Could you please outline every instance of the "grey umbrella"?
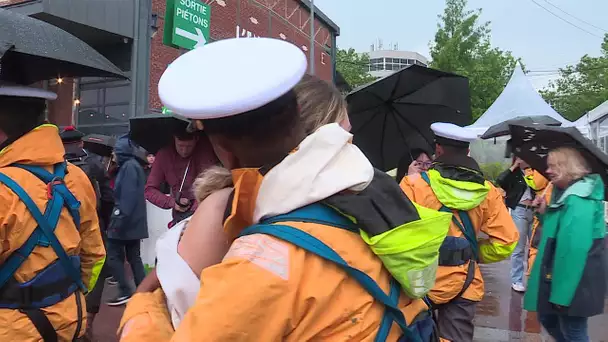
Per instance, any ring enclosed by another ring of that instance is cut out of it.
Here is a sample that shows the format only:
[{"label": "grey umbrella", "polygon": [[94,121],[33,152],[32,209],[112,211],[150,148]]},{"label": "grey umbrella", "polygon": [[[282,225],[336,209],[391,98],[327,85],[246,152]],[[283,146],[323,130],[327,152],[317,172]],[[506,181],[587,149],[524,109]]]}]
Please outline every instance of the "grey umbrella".
[{"label": "grey umbrella", "polygon": [[[551,150],[562,147],[570,147],[579,151],[589,164],[593,173],[599,174],[603,179],[605,185],[608,189],[608,155],[605,153],[590,140],[583,136],[581,132],[574,127],[561,127],[541,125],[518,125],[510,124],[509,128],[512,138],[511,144],[515,155],[521,158],[533,168],[549,178],[546,172],[548,155]],[[606,200],[608,200],[608,190],[605,193]]]},{"label": "grey umbrella", "polygon": [[30,84],[38,81],[61,77],[83,77],[87,76],[106,77],[124,77],[123,72],[101,54],[81,40],[61,29],[43,21],[25,16],[9,10],[0,9],[0,80],[15,82],[21,84]]},{"label": "grey umbrella", "polygon": [[550,116],[546,115],[537,115],[533,116],[519,116],[515,118],[501,122],[488,128],[488,130],[479,138],[483,139],[487,139],[499,137],[506,136],[510,134],[509,125],[516,125],[529,126],[538,125],[557,126],[561,126],[562,123],[558,120]]}]

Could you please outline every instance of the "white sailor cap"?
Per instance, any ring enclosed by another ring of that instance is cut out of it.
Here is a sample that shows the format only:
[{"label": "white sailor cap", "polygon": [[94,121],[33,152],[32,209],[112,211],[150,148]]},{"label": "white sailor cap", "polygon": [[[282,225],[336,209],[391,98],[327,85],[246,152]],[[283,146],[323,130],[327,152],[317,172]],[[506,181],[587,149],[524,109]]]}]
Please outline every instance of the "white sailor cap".
[{"label": "white sailor cap", "polygon": [[206,120],[229,117],[255,110],[273,102],[289,92],[301,80],[307,69],[306,57],[299,47],[282,40],[267,38],[234,38],[221,40],[190,51],[181,56],[169,65],[161,77],[158,87],[159,97],[164,106],[176,113],[189,118]]},{"label": "white sailor cap", "polygon": [[459,147],[468,147],[471,142],[477,140],[477,134],[473,131],[463,127],[458,126],[452,123],[436,122],[431,125],[431,129],[435,135],[435,139],[438,144],[443,145],[449,145]]},{"label": "white sailor cap", "polygon": [[0,96],[13,97],[18,97],[35,98],[47,100],[54,100],[57,98],[57,94],[50,91],[39,88],[32,87],[15,84],[14,83],[2,82],[0,80]]}]

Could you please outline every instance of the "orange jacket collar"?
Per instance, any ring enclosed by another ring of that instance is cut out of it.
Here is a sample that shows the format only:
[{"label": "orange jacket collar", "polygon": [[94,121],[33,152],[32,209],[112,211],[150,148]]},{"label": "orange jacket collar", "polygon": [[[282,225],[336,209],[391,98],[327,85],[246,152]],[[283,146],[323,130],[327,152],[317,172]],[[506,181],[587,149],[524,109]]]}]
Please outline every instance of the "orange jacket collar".
[{"label": "orange jacket collar", "polygon": [[14,163],[45,165],[52,165],[60,162],[64,160],[65,151],[61,141],[57,127],[50,124],[44,124],[37,127],[0,151],[0,167],[6,167]]}]

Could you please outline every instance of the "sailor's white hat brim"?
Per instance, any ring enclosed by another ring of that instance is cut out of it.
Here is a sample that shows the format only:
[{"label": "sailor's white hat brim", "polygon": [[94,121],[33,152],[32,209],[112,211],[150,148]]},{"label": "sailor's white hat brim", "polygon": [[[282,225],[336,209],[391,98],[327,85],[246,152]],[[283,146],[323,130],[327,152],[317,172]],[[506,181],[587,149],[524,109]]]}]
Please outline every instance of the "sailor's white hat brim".
[{"label": "sailor's white hat brim", "polygon": [[160,99],[164,106],[176,113],[192,119],[213,119],[237,115],[259,108],[279,98],[293,88],[301,80],[307,69],[306,57],[299,47],[282,40],[267,38],[235,38],[221,40],[190,51],[181,56],[169,65],[159,81],[158,90]]},{"label": "sailor's white hat brim", "polygon": [[35,98],[47,100],[54,100],[57,98],[57,94],[53,92],[39,88],[32,87],[20,85],[15,84],[11,83],[0,82],[0,96],[16,97],[20,97]]},{"label": "sailor's white hat brim", "polygon": [[478,138],[476,133],[472,130],[462,127],[456,125],[451,123],[438,122],[432,124],[430,128],[436,136],[466,143],[470,143],[476,141]]}]

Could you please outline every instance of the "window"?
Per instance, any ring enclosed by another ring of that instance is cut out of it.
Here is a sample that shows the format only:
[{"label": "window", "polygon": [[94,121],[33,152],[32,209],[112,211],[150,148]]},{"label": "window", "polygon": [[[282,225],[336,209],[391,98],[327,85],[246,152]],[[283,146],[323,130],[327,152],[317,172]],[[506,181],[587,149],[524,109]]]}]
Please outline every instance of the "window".
[{"label": "window", "polygon": [[87,125],[101,125],[124,122],[128,122],[129,116],[129,106],[131,95],[131,85],[129,81],[118,80],[114,79],[92,78],[82,78],[80,84],[78,126]]},{"label": "window", "polygon": [[118,86],[120,87],[105,88],[105,103],[129,103],[131,96],[131,86]]},{"label": "window", "polygon": [[117,137],[128,133],[129,129],[128,124],[120,124],[118,125],[113,125],[97,126],[93,127],[91,126],[79,127],[79,130],[86,134],[101,134],[111,136],[115,136]]},{"label": "window", "polygon": [[405,65],[408,64],[407,61],[407,59],[400,59],[400,63]]}]

